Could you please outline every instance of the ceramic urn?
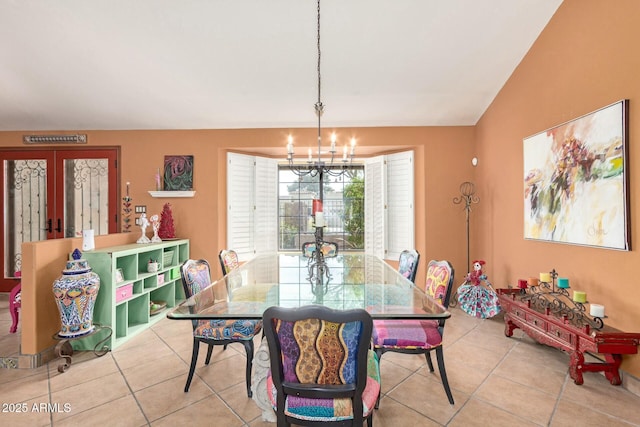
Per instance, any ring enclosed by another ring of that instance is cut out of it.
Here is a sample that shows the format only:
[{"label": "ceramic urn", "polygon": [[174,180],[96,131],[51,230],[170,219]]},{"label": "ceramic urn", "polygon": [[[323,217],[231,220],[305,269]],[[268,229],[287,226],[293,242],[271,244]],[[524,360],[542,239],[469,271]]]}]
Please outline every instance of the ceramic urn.
[{"label": "ceramic urn", "polygon": [[93,319],[93,312],[100,285],[100,277],[92,271],[87,261],[81,258],[82,254],[77,248],[72,255],[72,260],[67,261],[66,266],[59,278],[54,281],[53,292],[61,317],[61,329],[57,336],[65,338],[77,337],[88,334],[94,330]]}]

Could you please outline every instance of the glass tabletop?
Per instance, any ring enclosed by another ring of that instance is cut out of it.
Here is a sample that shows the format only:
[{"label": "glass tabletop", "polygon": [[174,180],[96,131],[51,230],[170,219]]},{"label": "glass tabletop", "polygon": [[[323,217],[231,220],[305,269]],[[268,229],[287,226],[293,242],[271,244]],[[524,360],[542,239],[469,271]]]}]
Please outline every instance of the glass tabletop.
[{"label": "glass tabletop", "polygon": [[308,277],[316,270],[310,267],[313,261],[301,255],[275,253],[256,256],[198,293],[182,302],[166,316],[171,319],[262,318],[263,311],[270,306],[297,307],[313,304],[318,304],[337,309],[363,308],[369,312],[374,319],[434,319],[451,317],[448,311],[380,258],[362,253],[344,254],[325,259],[329,270],[320,283]]}]

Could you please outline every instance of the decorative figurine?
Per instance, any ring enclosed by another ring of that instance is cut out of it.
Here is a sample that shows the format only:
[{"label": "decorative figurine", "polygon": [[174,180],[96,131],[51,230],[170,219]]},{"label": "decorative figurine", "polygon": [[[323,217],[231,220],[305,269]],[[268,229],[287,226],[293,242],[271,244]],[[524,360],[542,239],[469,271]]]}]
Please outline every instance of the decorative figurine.
[{"label": "decorative figurine", "polygon": [[149,225],[149,222],[146,216],[146,213],[142,213],[139,219],[139,223],[141,230],[141,236],[137,241],[138,244],[150,243],[150,239],[146,236],[146,229]]},{"label": "decorative figurine", "polygon": [[158,235],[158,231],[160,227],[159,215],[155,214],[150,217],[150,220],[154,234],[150,241],[153,243],[158,243],[162,242],[161,238]]},{"label": "decorative figurine", "polygon": [[461,309],[470,315],[480,318],[488,318],[497,315],[501,310],[498,297],[487,277],[482,271],[482,267],[486,262],[482,260],[473,260],[473,271],[467,274],[464,284],[458,288],[458,300]]}]

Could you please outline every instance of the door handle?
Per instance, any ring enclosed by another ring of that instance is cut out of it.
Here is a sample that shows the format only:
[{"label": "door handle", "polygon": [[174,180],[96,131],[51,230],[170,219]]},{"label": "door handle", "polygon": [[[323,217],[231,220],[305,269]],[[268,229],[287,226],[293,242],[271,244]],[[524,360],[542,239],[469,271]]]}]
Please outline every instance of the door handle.
[{"label": "door handle", "polygon": [[48,219],[47,221],[47,225],[46,229],[48,233],[51,233],[52,231],[52,219]]},{"label": "door handle", "polygon": [[57,220],[57,226],[56,230],[57,232],[61,232],[62,230],[61,224],[61,220],[59,217]]}]

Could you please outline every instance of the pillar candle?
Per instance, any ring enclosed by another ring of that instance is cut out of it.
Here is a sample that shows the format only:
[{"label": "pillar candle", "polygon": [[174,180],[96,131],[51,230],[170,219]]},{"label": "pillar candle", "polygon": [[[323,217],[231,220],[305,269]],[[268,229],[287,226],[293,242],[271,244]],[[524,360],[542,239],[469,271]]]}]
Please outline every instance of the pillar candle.
[{"label": "pillar candle", "polygon": [[317,212],[315,215],[315,226],[318,227],[324,227],[324,223],[323,212]]},{"label": "pillar candle", "polygon": [[603,305],[597,304],[591,304],[590,307],[590,315],[594,317],[600,317],[600,318],[604,317],[605,313],[605,308]]},{"label": "pillar candle", "polygon": [[558,288],[569,288],[569,282],[568,278],[558,278],[558,283],[557,281]]},{"label": "pillar candle", "polygon": [[528,278],[528,282],[527,280],[529,286],[536,286],[540,283],[539,282],[538,278],[532,277]]},{"label": "pillar candle", "polygon": [[541,273],[540,272],[539,279],[541,282],[545,282],[547,283],[551,282],[551,277],[550,273]]},{"label": "pillar candle", "polygon": [[586,292],[578,291],[573,291],[573,301],[582,303],[586,303]]},{"label": "pillar candle", "polygon": [[526,289],[527,287],[527,280],[521,279],[519,279],[518,282],[518,287],[521,289]]},{"label": "pillar candle", "polygon": [[323,208],[322,201],[318,199],[313,199],[312,206],[312,211],[314,215],[318,212],[323,212]]}]

